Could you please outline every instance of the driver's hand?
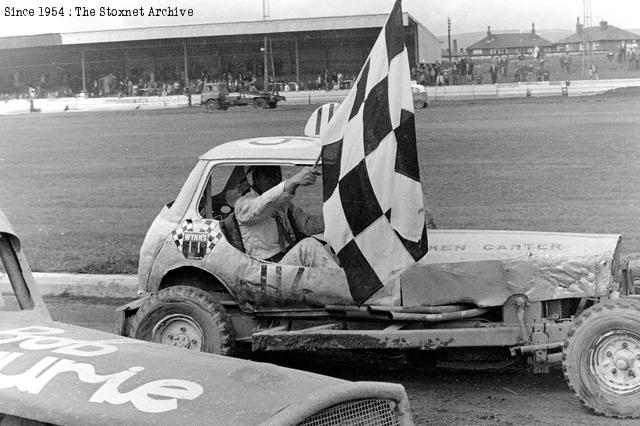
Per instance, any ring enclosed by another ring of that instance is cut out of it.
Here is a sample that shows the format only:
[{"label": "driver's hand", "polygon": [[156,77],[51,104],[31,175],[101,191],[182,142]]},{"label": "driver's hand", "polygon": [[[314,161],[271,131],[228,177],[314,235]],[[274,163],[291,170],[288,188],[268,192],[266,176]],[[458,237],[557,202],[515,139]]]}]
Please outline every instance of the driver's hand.
[{"label": "driver's hand", "polygon": [[319,166],[314,167],[305,167],[286,181],[285,190],[293,194],[298,186],[306,186],[313,185],[321,174]]},{"label": "driver's hand", "polygon": [[300,186],[308,186],[314,184],[318,176],[322,175],[318,168],[305,167],[290,179],[292,180]]}]

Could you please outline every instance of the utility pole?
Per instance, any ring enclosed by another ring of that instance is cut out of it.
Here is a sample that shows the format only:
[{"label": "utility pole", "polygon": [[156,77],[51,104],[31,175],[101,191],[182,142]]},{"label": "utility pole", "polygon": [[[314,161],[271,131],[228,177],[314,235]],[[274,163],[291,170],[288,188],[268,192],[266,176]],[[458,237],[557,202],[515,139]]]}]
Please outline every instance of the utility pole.
[{"label": "utility pole", "polygon": [[593,42],[591,38],[591,34],[590,27],[592,26],[591,5],[591,0],[583,0],[583,37],[582,74],[582,79],[586,78],[585,77],[586,68],[590,67],[593,60],[593,56],[592,52],[593,48]]},{"label": "utility pole", "polygon": [[451,41],[451,18],[447,18],[448,28],[448,41],[449,63],[451,66],[452,60]]},{"label": "utility pole", "polygon": [[[263,85],[263,90],[267,90],[268,80],[268,45],[267,34],[265,34],[264,37],[263,47],[261,49],[263,53],[263,74],[264,78]],[[266,20],[269,16],[269,0],[263,0],[263,20]]]}]

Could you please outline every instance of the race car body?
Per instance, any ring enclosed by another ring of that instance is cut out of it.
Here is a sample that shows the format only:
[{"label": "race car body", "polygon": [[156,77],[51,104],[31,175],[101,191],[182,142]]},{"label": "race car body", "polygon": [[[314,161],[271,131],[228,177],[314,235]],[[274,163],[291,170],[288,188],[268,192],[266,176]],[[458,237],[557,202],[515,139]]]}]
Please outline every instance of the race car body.
[{"label": "race car body", "polygon": [[[321,148],[317,139],[301,137],[243,139],[219,146],[202,156],[174,203],[164,208],[150,228],[141,250],[139,270],[139,289],[142,294],[164,288],[166,279],[179,270],[189,267],[210,273],[229,292],[244,311],[251,312],[255,310],[321,308],[327,305],[353,304],[344,272],[341,268],[311,268],[276,264],[252,258],[234,241],[232,217],[227,219],[233,207],[226,203],[224,192],[233,186],[233,168],[261,164],[280,165],[284,169],[302,165],[313,165]],[[605,235],[510,231],[450,230],[436,229],[429,231],[429,253],[400,277],[399,282],[374,295],[368,303],[410,307],[462,303],[473,303],[479,307],[500,306],[512,295],[523,294],[531,301],[602,296],[610,291],[617,262],[621,236]],[[228,170],[228,179],[218,185],[222,191],[208,196],[213,200],[210,207],[205,207],[207,184],[220,168]],[[212,209],[207,218],[204,208]]]}]

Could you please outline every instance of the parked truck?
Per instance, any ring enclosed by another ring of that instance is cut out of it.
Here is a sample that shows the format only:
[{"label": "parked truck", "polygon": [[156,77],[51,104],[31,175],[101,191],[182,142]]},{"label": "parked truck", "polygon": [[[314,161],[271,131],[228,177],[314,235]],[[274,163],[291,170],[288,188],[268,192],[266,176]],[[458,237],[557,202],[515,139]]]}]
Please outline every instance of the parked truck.
[{"label": "parked truck", "polygon": [[252,105],[258,109],[263,109],[276,108],[279,102],[286,100],[285,96],[281,96],[277,91],[259,91],[245,90],[238,92],[229,92],[227,83],[223,82],[208,82],[202,84],[201,93],[201,105],[204,105],[208,111],[225,110],[232,106],[241,106]]}]

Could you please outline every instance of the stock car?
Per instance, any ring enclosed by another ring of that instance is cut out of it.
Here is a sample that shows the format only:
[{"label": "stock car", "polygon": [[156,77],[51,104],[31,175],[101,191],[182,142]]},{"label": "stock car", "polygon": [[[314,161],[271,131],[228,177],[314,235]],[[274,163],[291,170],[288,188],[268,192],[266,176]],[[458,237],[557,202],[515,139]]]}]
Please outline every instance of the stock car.
[{"label": "stock car", "polygon": [[0,425],[110,425],[124,424],[147,425],[333,425],[340,424],[413,425],[407,394],[401,385],[375,382],[352,382],[257,362],[182,350],[172,347],[127,338],[54,321],[41,297],[22,250],[20,241],[4,214],[0,210],[0,273],[8,275],[10,287],[4,288],[0,303]]},{"label": "stock car", "polygon": [[[484,362],[487,358],[497,365],[527,360],[535,372],[547,372],[550,364],[562,362],[567,382],[586,406],[599,413],[617,417],[640,417],[640,334],[640,301],[632,295],[636,290],[629,270],[621,259],[621,235],[523,231],[429,229],[429,253],[359,307],[352,298],[344,270],[337,268],[292,266],[256,259],[246,253],[233,209],[233,195],[249,167],[257,165],[280,165],[285,178],[301,167],[315,165],[322,147],[319,136],[338,104],[326,104],[314,111],[305,127],[305,136],[259,137],[222,143],[201,155],[175,200],[165,205],[151,225],[141,247],[138,272],[139,299],[119,308],[117,334],[203,352],[233,355],[249,344],[252,351],[382,350],[430,352],[443,362],[456,361],[466,349],[464,359]],[[295,205],[319,214],[321,188],[308,187],[296,193]]]}]

